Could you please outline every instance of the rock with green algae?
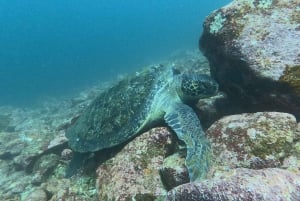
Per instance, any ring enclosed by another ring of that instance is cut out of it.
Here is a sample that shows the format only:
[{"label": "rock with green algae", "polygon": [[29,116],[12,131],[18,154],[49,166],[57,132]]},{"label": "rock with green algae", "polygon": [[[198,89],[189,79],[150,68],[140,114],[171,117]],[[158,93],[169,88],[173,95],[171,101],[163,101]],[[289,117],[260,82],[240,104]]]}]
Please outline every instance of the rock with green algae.
[{"label": "rock with green algae", "polygon": [[226,6],[215,11],[206,18],[203,33],[200,39],[199,47],[208,59],[211,67],[212,76],[220,83],[221,90],[225,91],[234,102],[244,108],[244,112],[273,111],[273,110],[292,113],[298,117],[300,116],[300,12],[298,0],[235,0]]},{"label": "rock with green algae", "polygon": [[294,147],[295,149],[295,153],[300,160],[300,123],[298,123],[297,129],[295,133],[296,142]]},{"label": "rock with green algae", "polygon": [[239,201],[272,201],[281,201],[286,200],[295,201],[300,200],[300,175],[299,171],[295,172],[274,168],[268,168],[260,170],[254,170],[242,168],[237,168],[224,173],[210,180],[206,180],[199,182],[195,182],[181,185],[168,192],[167,201],[233,201],[231,200]]},{"label": "rock with green algae", "polygon": [[207,136],[211,141],[214,154],[216,157],[214,169],[220,166],[231,168],[244,167],[258,169],[269,167],[279,167],[282,165],[281,161],[294,153],[293,148],[295,146],[297,123],[295,117],[291,114],[275,112],[259,112],[257,113],[246,113],[238,115],[233,115],[222,118],[213,124],[207,131]]},{"label": "rock with green algae", "polygon": [[113,158],[100,165],[97,171],[97,189],[99,200],[114,201],[122,201],[133,200],[142,201],[147,200],[151,201],[163,199],[167,192],[160,177],[159,171],[162,166],[164,158],[165,158],[172,148],[174,142],[171,133],[165,128],[155,128],[139,136],[129,143]]}]

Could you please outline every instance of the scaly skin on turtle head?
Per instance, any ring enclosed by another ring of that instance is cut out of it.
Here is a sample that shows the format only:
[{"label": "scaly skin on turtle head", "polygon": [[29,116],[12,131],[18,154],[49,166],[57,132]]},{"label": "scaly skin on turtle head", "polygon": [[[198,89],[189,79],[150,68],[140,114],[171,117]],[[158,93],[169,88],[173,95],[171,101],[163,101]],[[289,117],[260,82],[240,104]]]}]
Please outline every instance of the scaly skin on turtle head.
[{"label": "scaly skin on turtle head", "polygon": [[179,77],[177,78],[176,79],[175,86],[177,93],[183,102],[197,101],[198,100],[202,98],[205,98],[216,95],[216,94],[218,90],[218,85],[215,80],[214,80],[210,77],[208,75],[202,74],[182,74],[177,76]]}]

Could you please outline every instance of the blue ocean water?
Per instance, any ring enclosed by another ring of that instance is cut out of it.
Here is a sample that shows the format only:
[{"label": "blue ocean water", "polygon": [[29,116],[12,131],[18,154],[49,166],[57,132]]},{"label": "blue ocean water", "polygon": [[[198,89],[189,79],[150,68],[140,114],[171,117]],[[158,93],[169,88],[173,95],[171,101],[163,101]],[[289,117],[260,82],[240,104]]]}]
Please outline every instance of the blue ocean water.
[{"label": "blue ocean water", "polygon": [[150,0],[146,1],[136,0],[89,0],[85,1],[73,0],[0,0],[0,104],[19,105],[30,105],[44,97],[66,95],[95,82],[104,81],[115,78],[119,74],[131,72],[146,64],[153,63],[179,49],[196,49],[201,31],[204,18],[213,10],[225,5],[229,0],[202,1],[198,0]]}]

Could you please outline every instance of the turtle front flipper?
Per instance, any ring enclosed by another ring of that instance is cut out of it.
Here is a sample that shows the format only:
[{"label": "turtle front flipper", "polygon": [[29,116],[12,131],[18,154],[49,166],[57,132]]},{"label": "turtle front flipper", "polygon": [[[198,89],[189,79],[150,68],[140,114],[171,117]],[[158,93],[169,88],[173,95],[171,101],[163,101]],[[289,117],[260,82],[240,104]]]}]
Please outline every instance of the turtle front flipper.
[{"label": "turtle front flipper", "polygon": [[186,159],[185,163],[188,170],[189,176],[191,181],[193,181],[205,178],[209,168],[210,161],[211,149],[209,141],[206,139],[205,134],[202,128],[199,120],[192,108],[184,104],[179,103],[175,103],[169,111],[166,111],[165,120],[170,127],[174,130],[179,139],[183,141],[186,145]]}]

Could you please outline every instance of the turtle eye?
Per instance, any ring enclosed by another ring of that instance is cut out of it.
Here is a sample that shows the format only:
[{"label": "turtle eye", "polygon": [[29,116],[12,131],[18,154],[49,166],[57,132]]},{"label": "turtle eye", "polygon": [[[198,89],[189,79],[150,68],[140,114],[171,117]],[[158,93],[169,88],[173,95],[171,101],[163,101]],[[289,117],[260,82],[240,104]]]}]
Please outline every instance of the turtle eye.
[{"label": "turtle eye", "polygon": [[201,86],[202,89],[206,90],[211,87],[210,83],[208,83],[202,82],[201,84],[202,88]]}]

